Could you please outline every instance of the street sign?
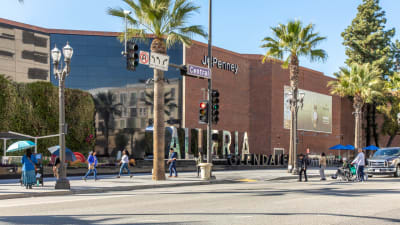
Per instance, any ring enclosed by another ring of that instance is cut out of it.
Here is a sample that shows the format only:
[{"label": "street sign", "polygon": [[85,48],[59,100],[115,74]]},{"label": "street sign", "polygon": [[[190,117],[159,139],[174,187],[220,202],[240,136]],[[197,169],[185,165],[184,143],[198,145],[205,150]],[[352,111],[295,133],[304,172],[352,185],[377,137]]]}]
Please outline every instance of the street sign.
[{"label": "street sign", "polygon": [[139,58],[139,63],[141,64],[148,65],[149,63],[149,52],[145,51],[140,51]]},{"label": "street sign", "polygon": [[168,71],[169,60],[169,56],[167,55],[156,53],[151,53],[150,58],[149,67],[152,68],[161,70],[166,71]]},{"label": "street sign", "polygon": [[190,75],[203,78],[210,79],[211,79],[211,69],[204,67],[197,66],[189,64],[188,65],[187,70],[187,74]]}]

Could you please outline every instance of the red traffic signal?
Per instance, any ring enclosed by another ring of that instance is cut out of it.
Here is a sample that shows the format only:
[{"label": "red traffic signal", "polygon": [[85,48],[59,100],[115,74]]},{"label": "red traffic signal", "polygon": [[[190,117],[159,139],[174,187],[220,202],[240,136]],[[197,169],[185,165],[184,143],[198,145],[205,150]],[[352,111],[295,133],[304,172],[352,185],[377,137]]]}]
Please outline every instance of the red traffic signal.
[{"label": "red traffic signal", "polygon": [[200,105],[200,109],[206,109],[207,107],[207,103],[205,102],[201,102]]}]

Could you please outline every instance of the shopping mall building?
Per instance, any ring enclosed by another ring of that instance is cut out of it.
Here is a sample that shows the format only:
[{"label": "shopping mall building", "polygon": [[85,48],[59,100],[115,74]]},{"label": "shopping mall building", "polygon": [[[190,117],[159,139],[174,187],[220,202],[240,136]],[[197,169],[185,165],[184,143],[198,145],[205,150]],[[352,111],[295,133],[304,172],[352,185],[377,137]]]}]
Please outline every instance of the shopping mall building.
[{"label": "shopping mall building", "polygon": [[[124,46],[116,39],[118,33],[53,29],[48,29],[6,20],[0,18],[0,73],[5,75],[18,82],[48,81],[58,85],[51,68],[50,51],[55,45],[61,49],[68,41],[74,50],[70,74],[66,81],[66,87],[85,90],[95,94],[110,91],[116,96],[116,103],[122,103],[122,115],[114,117],[113,130],[131,129],[143,131],[149,126],[153,112],[151,104],[152,87],[151,82],[153,71],[147,66],[139,65],[135,72],[126,70],[126,60],[121,55]],[[281,68],[280,62],[271,62],[261,63],[262,56],[253,54],[241,54],[213,46],[212,86],[220,92],[220,121],[212,129],[230,132],[232,139],[231,152],[241,151],[244,139],[248,138],[249,153],[266,154],[288,153],[290,113],[288,103],[289,71]],[[353,144],[354,136],[354,122],[351,103],[348,99],[330,95],[327,83],[333,79],[320,72],[300,67],[299,88],[305,93],[303,109],[299,110],[298,152],[304,152],[307,147],[314,153],[325,152],[336,154],[329,147],[338,144]],[[166,120],[173,119],[178,121],[174,126],[192,129],[206,129],[205,125],[198,124],[199,102],[204,98],[208,80],[180,75],[180,71],[171,67],[166,73],[166,92],[171,101]],[[189,64],[207,67],[207,44],[196,41],[189,47],[178,44],[167,50],[171,64]],[[147,42],[139,42],[139,50],[148,51],[151,39]],[[102,119],[97,117],[98,138],[101,139]],[[382,144],[386,141],[382,136]]]}]

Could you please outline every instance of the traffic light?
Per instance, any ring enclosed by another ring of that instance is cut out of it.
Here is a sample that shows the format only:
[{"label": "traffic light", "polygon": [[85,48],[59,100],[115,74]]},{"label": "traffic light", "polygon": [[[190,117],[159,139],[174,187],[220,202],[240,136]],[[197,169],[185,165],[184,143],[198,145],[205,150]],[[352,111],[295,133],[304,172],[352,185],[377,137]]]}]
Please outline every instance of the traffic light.
[{"label": "traffic light", "polygon": [[186,65],[182,65],[179,69],[180,69],[180,75],[184,76],[187,75],[187,69]]},{"label": "traffic light", "polygon": [[202,101],[200,101],[199,108],[199,123],[202,124],[208,124],[208,101],[204,100]]},{"label": "traffic light", "polygon": [[130,70],[135,71],[137,66],[138,66],[138,59],[139,57],[137,52],[138,50],[138,46],[135,42],[131,41],[128,41],[127,44],[127,69]]},{"label": "traffic light", "polygon": [[212,122],[215,124],[217,124],[219,120],[219,94],[218,90],[212,90]]}]

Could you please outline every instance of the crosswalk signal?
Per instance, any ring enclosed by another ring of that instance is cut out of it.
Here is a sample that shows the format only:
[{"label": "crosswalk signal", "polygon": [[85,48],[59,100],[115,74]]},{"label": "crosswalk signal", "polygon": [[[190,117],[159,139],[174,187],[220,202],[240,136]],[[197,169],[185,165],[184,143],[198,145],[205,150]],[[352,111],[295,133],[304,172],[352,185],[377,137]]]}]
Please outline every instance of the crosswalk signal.
[{"label": "crosswalk signal", "polygon": [[219,94],[218,90],[212,90],[212,123],[217,124],[219,120]]},{"label": "crosswalk signal", "polygon": [[200,101],[199,108],[199,123],[202,124],[208,124],[208,101],[204,100],[202,101]]},{"label": "crosswalk signal", "polygon": [[139,57],[137,52],[138,50],[138,45],[133,41],[128,41],[127,44],[127,69],[133,71],[135,71],[137,66],[138,66],[138,61]]}]

